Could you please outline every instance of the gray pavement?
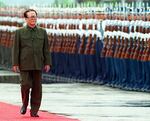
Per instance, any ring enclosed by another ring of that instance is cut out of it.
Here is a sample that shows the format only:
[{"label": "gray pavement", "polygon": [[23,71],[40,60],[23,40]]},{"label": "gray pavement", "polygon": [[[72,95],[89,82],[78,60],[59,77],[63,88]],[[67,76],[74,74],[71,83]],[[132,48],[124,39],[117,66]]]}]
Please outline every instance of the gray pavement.
[{"label": "gray pavement", "polygon": [[[63,115],[74,118],[78,118],[82,121],[150,121],[150,94],[142,92],[126,91],[114,88],[98,85],[74,83],[69,83],[65,84],[61,83],[54,83],[50,84],[43,84],[43,95],[42,104],[40,110],[45,110],[53,113],[57,113]],[[20,85],[18,84],[14,84],[10,83],[15,81],[11,79],[16,79],[16,83],[19,75],[15,73],[7,71],[1,70],[0,71],[0,101],[9,103],[22,106],[21,105]],[[8,83],[1,83],[3,82],[10,82]]]},{"label": "gray pavement", "polygon": [[[56,83],[58,84],[43,84],[43,98],[41,108],[41,110],[45,110],[54,113],[65,115],[69,117],[81,119],[79,120],[83,121],[150,121],[150,94],[141,92],[136,92],[124,91],[117,89],[115,89],[98,85],[82,84],[60,84]],[[7,102],[12,104],[21,105],[20,86],[19,84],[14,84],[0,83],[0,101]]]},{"label": "gray pavement", "polygon": [[0,68],[0,83],[19,83],[20,78],[19,73],[14,73],[14,72],[3,69]]}]

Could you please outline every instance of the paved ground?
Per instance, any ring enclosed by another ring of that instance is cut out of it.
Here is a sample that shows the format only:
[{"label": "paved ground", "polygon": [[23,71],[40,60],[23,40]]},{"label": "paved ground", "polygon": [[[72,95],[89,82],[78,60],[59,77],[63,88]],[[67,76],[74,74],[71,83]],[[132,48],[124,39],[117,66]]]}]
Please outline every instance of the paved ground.
[{"label": "paved ground", "polygon": [[[60,114],[79,119],[82,121],[150,121],[150,95],[149,93],[137,92],[125,91],[118,89],[102,86],[98,85],[84,84],[74,83],[76,84],[58,84],[60,83],[54,84],[43,84],[43,98],[41,108],[41,110],[45,110],[51,112]],[[0,83],[0,101],[7,102],[12,104],[21,105],[20,88],[20,84]],[[2,76],[1,74],[4,72],[0,71],[0,76]]]},{"label": "paved ground", "polygon": [[[134,92],[123,91],[116,89],[101,86],[85,84],[51,84],[45,85],[44,83],[43,88],[43,98],[42,103],[41,110],[46,110],[50,112],[53,112],[72,117],[80,119],[82,121],[150,121],[150,94],[146,93]],[[18,105],[21,105],[20,91],[20,87],[19,84],[7,84],[1,83],[0,86],[0,101],[2,101]]]},{"label": "paved ground", "polygon": [[11,71],[6,71],[8,70],[2,69],[0,67],[0,83],[19,83],[20,78],[19,73],[15,73]]}]

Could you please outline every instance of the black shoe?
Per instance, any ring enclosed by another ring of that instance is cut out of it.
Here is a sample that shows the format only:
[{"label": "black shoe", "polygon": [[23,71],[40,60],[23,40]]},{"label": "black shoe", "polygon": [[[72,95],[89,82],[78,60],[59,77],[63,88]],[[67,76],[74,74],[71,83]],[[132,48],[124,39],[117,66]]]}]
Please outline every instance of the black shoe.
[{"label": "black shoe", "polygon": [[38,114],[30,113],[30,116],[33,117],[39,117],[39,115]]},{"label": "black shoe", "polygon": [[26,106],[22,106],[20,110],[20,114],[24,114],[23,115],[26,113],[27,107]]}]

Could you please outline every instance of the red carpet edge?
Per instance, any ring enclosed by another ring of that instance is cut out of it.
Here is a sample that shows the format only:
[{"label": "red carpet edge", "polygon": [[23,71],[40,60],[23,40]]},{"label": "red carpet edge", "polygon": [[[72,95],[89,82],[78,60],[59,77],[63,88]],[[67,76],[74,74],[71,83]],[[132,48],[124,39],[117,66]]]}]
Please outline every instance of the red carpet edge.
[{"label": "red carpet edge", "polygon": [[77,119],[72,119],[64,116],[53,113],[39,111],[39,113],[38,113],[40,117],[35,117],[37,118],[30,117],[30,110],[28,109],[26,114],[25,115],[21,115],[19,111],[20,111],[20,106],[18,106],[2,102],[0,102],[0,121],[36,121],[34,120],[39,121],[81,121]]}]

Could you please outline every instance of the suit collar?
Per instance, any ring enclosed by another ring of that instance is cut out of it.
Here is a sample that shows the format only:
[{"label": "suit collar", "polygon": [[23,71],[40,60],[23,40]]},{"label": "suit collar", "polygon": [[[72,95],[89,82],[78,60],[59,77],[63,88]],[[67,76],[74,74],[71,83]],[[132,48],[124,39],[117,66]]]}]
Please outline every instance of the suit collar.
[{"label": "suit collar", "polygon": [[26,24],[26,28],[29,30],[33,30],[34,32],[37,28],[37,26],[36,26],[33,28],[32,28],[27,25]]}]

